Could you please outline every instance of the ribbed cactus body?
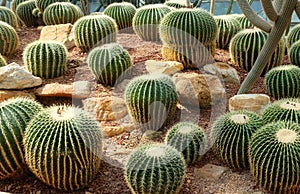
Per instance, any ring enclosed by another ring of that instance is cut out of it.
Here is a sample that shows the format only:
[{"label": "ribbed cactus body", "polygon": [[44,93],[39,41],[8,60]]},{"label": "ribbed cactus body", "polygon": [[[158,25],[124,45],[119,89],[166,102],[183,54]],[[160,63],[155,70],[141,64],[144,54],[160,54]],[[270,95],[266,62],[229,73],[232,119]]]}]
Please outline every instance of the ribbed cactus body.
[{"label": "ribbed cactus body", "polygon": [[16,13],[16,9],[19,4],[23,2],[27,1],[29,0],[12,0],[10,5],[10,9],[15,13]]},{"label": "ribbed cactus body", "polygon": [[47,184],[55,188],[65,190],[72,190],[79,189],[87,185],[96,175],[100,166],[102,150],[102,138],[101,129],[98,122],[86,112],[78,108],[67,106],[52,106],[40,112],[30,123],[26,129],[24,138],[25,160],[29,168],[38,179]]},{"label": "ribbed cactus body", "polygon": [[43,11],[50,5],[57,2],[70,2],[70,0],[35,0],[36,7],[39,9],[40,9],[41,12],[45,12]]},{"label": "ribbed cactus body", "polygon": [[0,6],[0,21],[6,22],[7,23],[13,27],[16,28],[18,25],[18,21],[16,16],[14,12],[6,7],[2,6]]},{"label": "ribbed cactus body", "polygon": [[178,0],[169,0],[168,2],[167,0],[164,4],[170,7],[179,9],[180,8],[186,7],[186,3],[182,1]]},{"label": "ribbed cactus body", "polygon": [[136,9],[134,5],[130,3],[124,2],[120,2],[122,3],[113,3],[108,6],[104,11],[103,13],[109,16],[115,20],[118,26],[119,31],[121,29],[130,28],[132,25],[132,20],[136,12]]},{"label": "ribbed cactus body", "polygon": [[191,164],[200,160],[201,156],[205,154],[206,148],[207,143],[206,136],[203,129],[197,125],[190,122],[182,122],[175,124],[168,132],[165,139],[166,144],[167,144],[175,148],[182,153],[184,157],[187,164]]},{"label": "ribbed cactus body", "polygon": [[166,1],[164,0],[99,0],[100,5],[105,8],[106,7],[111,4],[117,2],[127,2],[131,3],[137,8],[150,4],[158,4],[163,3]]},{"label": "ribbed cactus body", "polygon": [[89,54],[87,60],[88,65],[98,81],[103,84],[113,86],[121,75],[125,73],[125,72],[132,64],[132,62],[129,53],[125,50],[124,50],[122,46],[116,43],[112,43],[110,44],[106,44],[100,47],[95,47]]},{"label": "ribbed cactus body", "polygon": [[116,42],[116,36],[118,29],[116,22],[111,17],[104,15],[93,15],[91,16],[85,16],[76,21],[73,28],[74,30],[74,35],[75,45],[84,51],[88,51],[89,50],[95,46],[97,46],[109,43]]},{"label": "ribbed cactus body", "polygon": [[26,127],[30,121],[36,114],[42,110],[42,106],[38,103],[32,100],[24,98],[13,98],[0,103],[0,145],[1,149],[0,156],[0,180],[12,177],[22,172],[24,168],[25,164],[22,141],[24,133]]},{"label": "ribbed cactus body", "polygon": [[153,145],[146,145],[139,147],[131,154],[127,163],[125,167],[125,179],[132,193],[137,194],[147,193],[148,194],[156,194],[160,193],[169,194],[178,194],[182,185],[184,178],[186,170],[186,165],[183,156],[174,148],[170,146],[161,144],[155,144]]},{"label": "ribbed cactus body", "polygon": [[0,53],[3,55],[7,56],[14,53],[18,47],[19,42],[19,38],[17,33],[15,29],[11,26],[5,22],[0,21]]},{"label": "ribbed cactus body", "polygon": [[288,52],[288,56],[291,64],[295,65],[299,67],[300,67],[300,37],[299,40],[293,43],[290,48]]},{"label": "ribbed cactus body", "polygon": [[6,66],[7,64],[7,63],[4,57],[0,54],[0,67]]},{"label": "ribbed cactus body", "polygon": [[265,83],[267,91],[270,95],[276,98],[276,99],[285,98],[299,97],[300,95],[300,69],[298,66],[292,65],[283,65],[281,66],[275,67],[270,70],[265,76]]},{"label": "ribbed cactus body", "polygon": [[285,122],[276,122],[264,126],[255,133],[250,144],[249,149],[250,170],[252,175],[255,177],[260,186],[272,193],[281,194],[295,194],[300,193],[300,147],[300,127],[297,123]]},{"label": "ribbed cactus body", "polygon": [[171,11],[171,10],[168,6],[161,4],[157,4],[153,5],[147,5],[137,9],[136,14],[134,15],[132,24],[135,32],[139,37],[141,39],[147,41],[158,41],[160,40],[158,27],[160,23],[160,22],[165,15]]},{"label": "ribbed cactus body", "polygon": [[243,169],[249,167],[248,154],[248,146],[252,136],[254,132],[264,125],[260,116],[252,112],[246,111],[238,111],[236,112],[230,112],[218,118],[213,125],[213,127],[210,135],[213,146],[213,151],[228,165],[232,168],[237,169]]},{"label": "ribbed cactus body", "polygon": [[287,36],[286,45],[287,48],[290,49],[293,43],[294,43],[299,40],[300,40],[300,24],[298,24],[294,26],[290,31]]},{"label": "ribbed cactus body", "polygon": [[125,96],[126,102],[130,115],[135,123],[144,131],[149,130],[157,130],[161,128],[169,122],[175,116],[176,106],[178,99],[176,91],[175,85],[170,77],[166,75],[160,74],[147,74],[134,78],[127,86],[125,92]]},{"label": "ribbed cactus body", "polygon": [[33,75],[38,76],[44,78],[52,78],[60,76],[66,71],[67,67],[67,49],[62,43],[54,41],[36,41],[31,43],[24,49],[23,56],[23,60],[24,64],[28,71],[30,71]]},{"label": "ribbed cactus body", "polygon": [[37,17],[33,15],[33,10],[36,9],[35,0],[30,0],[23,2],[19,4],[16,10],[16,14],[18,18],[25,26],[29,27],[36,26],[38,25],[37,18]]},{"label": "ribbed cactus body", "polygon": [[44,10],[43,15],[43,20],[46,25],[54,25],[61,24],[72,23],[72,24],[78,20],[76,19],[78,19],[84,15],[82,11],[75,5],[71,3],[67,2],[58,2],[50,5]]},{"label": "ribbed cactus body", "polygon": [[254,27],[253,25],[247,18],[244,14],[230,14],[232,15],[228,15],[235,19],[240,23],[241,27],[241,29],[253,28]]},{"label": "ribbed cactus body", "polygon": [[[232,39],[230,43],[229,49],[231,58],[235,64],[239,66],[245,70],[249,72],[253,66],[255,61],[257,58],[263,46],[266,42],[268,35],[267,33],[259,29],[246,29],[237,33]],[[284,40],[281,39],[275,51],[270,59],[266,65],[261,75],[262,77],[273,67],[277,66],[282,65],[285,48]]]}]

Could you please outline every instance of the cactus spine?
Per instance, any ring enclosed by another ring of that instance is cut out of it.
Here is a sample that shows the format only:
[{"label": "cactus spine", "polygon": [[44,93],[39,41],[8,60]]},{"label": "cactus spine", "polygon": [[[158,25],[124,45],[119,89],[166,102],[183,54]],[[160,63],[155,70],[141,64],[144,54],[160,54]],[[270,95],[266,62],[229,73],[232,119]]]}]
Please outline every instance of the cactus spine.
[{"label": "cactus spine", "polygon": [[33,13],[34,9],[36,9],[35,2],[34,0],[29,0],[24,2],[23,2],[19,4],[16,10],[16,13],[18,18],[25,26],[29,27],[33,26],[37,26],[38,25],[37,18],[39,17],[34,16]]},{"label": "cactus spine", "polygon": [[291,64],[295,65],[299,67],[300,67],[300,37],[299,40],[292,44],[289,51],[288,52],[288,56]]},{"label": "cactus spine", "polygon": [[17,33],[15,29],[10,25],[5,22],[1,21],[0,22],[0,40],[1,44],[0,51],[1,54],[7,56],[14,53],[16,50],[18,46],[19,42],[19,38]]},{"label": "cactus spine", "polygon": [[35,0],[36,7],[42,12],[44,12],[45,9],[50,5],[57,2],[70,2],[70,0]]},{"label": "cactus spine", "polygon": [[7,23],[13,27],[15,28],[18,27],[18,22],[17,17],[14,12],[6,7],[2,6],[0,6],[0,21],[3,21]]},{"label": "cactus spine", "polygon": [[300,40],[300,24],[298,24],[294,26],[288,34],[287,37],[286,45],[289,50],[293,44],[294,43],[299,40]]}]

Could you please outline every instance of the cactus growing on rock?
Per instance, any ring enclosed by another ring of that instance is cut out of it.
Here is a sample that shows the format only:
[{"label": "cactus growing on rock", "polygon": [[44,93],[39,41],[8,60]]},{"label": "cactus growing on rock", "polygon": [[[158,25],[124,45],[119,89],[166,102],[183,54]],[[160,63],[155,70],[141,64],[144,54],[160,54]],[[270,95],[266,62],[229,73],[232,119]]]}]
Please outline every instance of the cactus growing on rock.
[{"label": "cactus growing on rock", "polygon": [[16,13],[18,18],[24,25],[28,27],[36,26],[38,25],[37,18],[39,18],[35,16],[34,17],[33,12],[36,8],[35,1],[33,0],[30,0],[23,2],[18,5],[16,9]]},{"label": "cactus growing on rock", "polygon": [[2,6],[0,6],[0,21],[3,21],[7,23],[13,27],[15,28],[18,27],[18,22],[17,17],[13,11],[6,7]]},{"label": "cactus growing on rock", "polygon": [[15,29],[10,25],[5,22],[1,21],[0,22],[0,40],[1,44],[0,51],[1,54],[6,56],[14,53],[18,47],[19,42],[19,38],[17,33]]},{"label": "cactus growing on rock", "polygon": [[57,2],[70,2],[70,0],[35,0],[36,7],[42,12],[44,12],[45,9],[50,5]]},{"label": "cactus growing on rock", "polygon": [[300,38],[299,36],[299,40],[293,43],[290,48],[288,52],[288,56],[291,64],[295,65],[299,67],[300,67]]}]

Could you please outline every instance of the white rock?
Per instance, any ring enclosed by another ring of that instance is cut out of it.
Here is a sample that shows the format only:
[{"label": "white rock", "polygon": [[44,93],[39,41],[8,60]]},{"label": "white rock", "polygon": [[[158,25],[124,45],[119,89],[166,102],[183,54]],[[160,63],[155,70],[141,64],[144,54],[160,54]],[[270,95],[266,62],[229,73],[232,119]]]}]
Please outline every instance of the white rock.
[{"label": "white rock", "polygon": [[241,95],[236,95],[230,98],[229,101],[229,111],[247,110],[255,112],[259,114],[261,114],[266,107],[270,104],[270,98],[268,95],[262,94],[239,94]]},{"label": "white rock", "polygon": [[223,79],[224,82],[231,83],[235,83],[240,84],[240,78],[238,74],[236,69],[225,63],[219,62],[215,62],[217,63],[209,64],[205,65],[203,68],[205,72],[210,74],[215,75]]},{"label": "white rock", "polygon": [[182,63],[175,61],[161,61],[151,60],[147,60],[145,63],[146,70],[150,73],[161,73],[169,75],[173,75],[175,73],[184,69],[184,67]]}]

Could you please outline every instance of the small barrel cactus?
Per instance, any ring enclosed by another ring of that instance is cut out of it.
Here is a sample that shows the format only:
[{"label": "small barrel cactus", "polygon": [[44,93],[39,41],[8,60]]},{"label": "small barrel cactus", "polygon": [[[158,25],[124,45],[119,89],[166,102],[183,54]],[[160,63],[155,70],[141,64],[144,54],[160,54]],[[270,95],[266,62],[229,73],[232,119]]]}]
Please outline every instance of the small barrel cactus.
[{"label": "small barrel cactus", "polygon": [[88,65],[98,81],[103,84],[113,86],[121,75],[125,73],[125,72],[132,64],[132,62],[129,53],[125,50],[124,50],[122,46],[116,43],[112,43],[110,44],[106,44],[100,47],[95,47],[89,54],[87,60]]},{"label": "small barrel cactus", "polygon": [[132,20],[136,12],[136,9],[134,5],[130,3],[126,2],[122,2],[120,3],[116,2],[111,4],[105,9],[103,13],[109,16],[115,20],[118,26],[118,28],[119,30],[127,28],[130,28],[132,25]]},{"label": "small barrel cactus", "polygon": [[249,167],[248,154],[248,146],[252,136],[254,132],[260,128],[263,124],[261,117],[255,113],[248,111],[233,111],[235,112],[230,112],[218,118],[213,125],[213,127],[210,135],[213,146],[213,151],[228,165],[232,168],[237,169],[243,169]]},{"label": "small barrel cactus", "polygon": [[1,21],[0,22],[0,43],[1,41],[0,52],[1,54],[7,56],[14,53],[17,50],[19,42],[19,38],[17,33],[15,29],[10,25],[5,22]]},{"label": "small barrel cactus", "polygon": [[267,106],[265,110],[263,111],[262,116],[264,123],[270,123],[276,121],[291,121],[300,124],[300,99],[294,98],[286,98],[284,99],[278,100]]},{"label": "small barrel cactus", "polygon": [[23,60],[24,64],[28,71],[32,73],[33,75],[38,76],[44,78],[52,78],[60,76],[66,71],[67,67],[67,49],[62,43],[54,41],[36,41],[31,43],[24,49],[23,56]]},{"label": "small barrel cactus", "polygon": [[283,65],[281,66],[275,67],[270,70],[265,76],[265,79],[264,79],[267,91],[269,94],[277,99],[284,98],[288,98],[299,97],[300,95],[300,67],[293,65]]},{"label": "small barrel cactus", "polygon": [[0,53],[0,67],[6,66],[7,64],[6,60]]},{"label": "small barrel cactus", "polygon": [[139,147],[134,151],[131,154],[127,163],[125,167],[125,179],[132,193],[137,194],[156,194],[160,193],[169,194],[178,194],[180,190],[183,183],[184,178],[186,171],[186,165],[183,157],[181,153],[174,148],[168,145],[160,144],[153,144],[149,145],[146,145]]},{"label": "small barrel cactus", "polygon": [[70,2],[70,0],[35,0],[36,7],[42,12],[44,12],[45,9],[50,5],[57,2]]},{"label": "small barrel cactus", "polygon": [[207,141],[206,136],[203,129],[197,125],[193,123],[189,122],[182,122],[175,124],[168,132],[165,139],[166,144],[171,146],[175,148],[182,153],[184,157],[187,164],[191,164],[200,160],[201,156],[205,154]]},{"label": "small barrel cactus", "polygon": [[295,65],[299,67],[300,67],[300,38],[299,36],[299,40],[293,43],[290,48],[288,52],[288,56],[291,64]]},{"label": "small barrel cactus", "polygon": [[69,2],[58,2],[50,5],[44,10],[43,15],[43,20],[46,25],[54,25],[61,24],[72,23],[72,24],[78,20],[76,19],[78,19],[84,15],[82,11],[75,5]]},{"label": "small barrel cactus", "polygon": [[289,32],[287,36],[286,45],[287,48],[290,49],[293,43],[294,43],[299,40],[300,40],[300,24],[298,24],[294,26]]},{"label": "small barrel cactus", "polygon": [[170,7],[179,9],[180,8],[186,7],[186,3],[184,1],[176,0],[169,0],[164,3],[164,4]]},{"label": "small barrel cactus", "polygon": [[[259,29],[246,29],[239,32],[234,36],[230,42],[229,50],[231,58],[235,64],[239,66],[248,72],[250,71],[253,65],[267,39],[268,35],[267,33]],[[275,51],[270,59],[266,65],[261,75],[263,77],[272,67],[278,66],[282,64],[285,50],[285,46],[283,38],[281,39]]]},{"label": "small barrel cactus", "polygon": [[170,120],[174,118],[178,99],[174,82],[172,80],[169,76],[162,74],[148,74],[137,77],[130,81],[125,91],[125,98],[129,113],[133,120],[137,125],[141,127],[142,131],[151,130],[157,130],[168,124]]},{"label": "small barrel cactus", "polygon": [[0,103],[0,145],[1,149],[0,156],[0,180],[10,178],[20,174],[24,171],[25,162],[24,157],[24,152],[22,143],[23,137],[26,127],[30,121],[36,114],[42,110],[42,106],[38,103],[33,100],[25,98],[18,97],[18,98],[9,99]]},{"label": "small barrel cactus", "polygon": [[39,17],[34,16],[33,13],[34,9],[36,9],[35,0],[30,0],[23,2],[18,5],[16,11],[17,16],[20,21],[26,26],[29,27],[36,26],[38,25],[38,21],[37,18]]},{"label": "small barrel cactus", "polygon": [[241,27],[241,29],[253,28],[254,27],[253,25],[247,18],[244,14],[232,14],[227,16],[230,16],[235,19],[240,23]]},{"label": "small barrel cactus", "polygon": [[272,193],[280,194],[295,193],[300,193],[300,147],[300,126],[296,123],[282,121],[269,124],[264,126],[254,133],[249,148],[250,171],[257,181],[259,185]]},{"label": "small barrel cactus", "polygon": [[16,13],[16,9],[19,4],[23,2],[27,1],[29,0],[12,0],[10,5],[10,9],[15,13]]},{"label": "small barrel cactus", "polygon": [[94,15],[90,16],[85,16],[76,21],[73,27],[75,45],[84,51],[88,51],[95,46],[97,46],[109,43],[116,42],[116,36],[118,29],[117,25],[115,21],[115,20],[108,16],[104,15]]},{"label": "small barrel cactus", "polygon": [[17,17],[13,11],[6,7],[2,6],[0,6],[0,21],[3,21],[7,23],[13,27],[16,28],[18,26],[18,22]]}]

